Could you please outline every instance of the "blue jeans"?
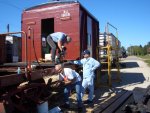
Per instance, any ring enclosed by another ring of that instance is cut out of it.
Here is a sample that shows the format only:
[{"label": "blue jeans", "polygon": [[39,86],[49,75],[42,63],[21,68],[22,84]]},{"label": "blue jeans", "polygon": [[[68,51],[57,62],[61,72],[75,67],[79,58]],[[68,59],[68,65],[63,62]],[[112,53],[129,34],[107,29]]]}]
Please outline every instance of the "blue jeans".
[{"label": "blue jeans", "polygon": [[87,78],[88,79],[83,78],[82,84],[82,88],[81,97],[83,97],[86,89],[87,87],[89,89],[88,100],[91,101],[93,100],[94,88],[94,77],[89,78],[91,79]]},{"label": "blue jeans", "polygon": [[47,37],[47,41],[49,45],[51,48],[51,57],[52,61],[55,61],[56,50],[58,49],[58,53],[57,57],[60,58],[60,52],[61,52],[56,42],[53,41],[51,36],[49,34]]},{"label": "blue jeans", "polygon": [[82,103],[81,92],[81,81],[80,81],[78,82],[77,82],[73,84],[71,84],[67,86],[66,87],[64,90],[64,100],[65,102],[69,102],[69,98],[70,92],[74,87],[76,91],[76,96],[78,104],[78,107],[82,107]]}]

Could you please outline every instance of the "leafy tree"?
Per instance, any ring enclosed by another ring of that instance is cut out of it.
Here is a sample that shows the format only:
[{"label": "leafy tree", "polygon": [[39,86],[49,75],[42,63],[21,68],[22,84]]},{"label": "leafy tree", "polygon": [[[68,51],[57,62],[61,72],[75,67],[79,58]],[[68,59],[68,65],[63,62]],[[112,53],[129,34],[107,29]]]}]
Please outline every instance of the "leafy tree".
[{"label": "leafy tree", "polygon": [[148,42],[146,46],[145,44],[142,48],[142,45],[136,46],[138,45],[131,46],[127,48],[128,54],[131,55],[143,55],[150,54],[150,42]]},{"label": "leafy tree", "polygon": [[150,40],[147,45],[149,48],[150,46]]},{"label": "leafy tree", "polygon": [[126,51],[125,47],[123,45],[121,48],[122,51]]}]

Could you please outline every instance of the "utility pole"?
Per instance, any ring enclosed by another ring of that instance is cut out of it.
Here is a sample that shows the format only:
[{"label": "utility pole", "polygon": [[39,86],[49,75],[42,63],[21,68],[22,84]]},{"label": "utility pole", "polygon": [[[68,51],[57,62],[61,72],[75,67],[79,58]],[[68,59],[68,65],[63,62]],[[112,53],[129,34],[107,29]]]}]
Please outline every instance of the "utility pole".
[{"label": "utility pole", "polygon": [[9,34],[9,24],[7,24],[7,31]]},{"label": "utility pole", "polygon": [[132,54],[132,45],[130,43],[130,57]]}]

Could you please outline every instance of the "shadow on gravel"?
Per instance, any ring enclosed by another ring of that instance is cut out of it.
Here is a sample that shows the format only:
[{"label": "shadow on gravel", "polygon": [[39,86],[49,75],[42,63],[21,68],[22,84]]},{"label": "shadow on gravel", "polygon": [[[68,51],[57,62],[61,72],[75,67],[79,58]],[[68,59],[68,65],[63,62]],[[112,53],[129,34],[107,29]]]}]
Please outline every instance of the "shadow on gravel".
[{"label": "shadow on gravel", "polygon": [[120,68],[135,68],[140,66],[136,63],[138,62],[124,62],[120,63]]},{"label": "shadow on gravel", "polygon": [[[111,73],[111,77],[112,85],[114,86],[115,83],[115,87],[127,85],[139,84],[144,82],[146,79],[143,74],[144,73],[130,73],[124,72],[126,73],[120,72],[120,76],[121,80],[120,83],[117,79],[118,73],[117,71],[112,71]],[[103,71],[102,75],[101,73],[100,83],[102,84],[106,84],[107,83],[108,85],[108,78],[109,80],[108,75],[106,70],[105,72]]]},{"label": "shadow on gravel", "polygon": [[143,74],[141,73],[120,73],[121,75],[121,82],[117,84],[115,83],[113,83],[114,85],[118,87],[119,85],[119,87],[122,86],[127,86],[125,85],[132,86],[130,85],[140,84],[144,82],[145,80],[145,78]]}]

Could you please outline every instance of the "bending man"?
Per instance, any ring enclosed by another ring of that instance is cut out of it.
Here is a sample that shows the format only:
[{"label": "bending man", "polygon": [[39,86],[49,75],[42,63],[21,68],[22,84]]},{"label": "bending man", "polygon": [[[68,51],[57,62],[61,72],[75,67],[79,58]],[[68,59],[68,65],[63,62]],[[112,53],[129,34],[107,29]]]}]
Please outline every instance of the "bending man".
[{"label": "bending man", "polygon": [[55,66],[56,74],[57,72],[59,76],[59,80],[63,81],[64,82],[66,86],[64,90],[64,99],[65,103],[63,107],[68,108],[70,107],[69,98],[69,96],[71,89],[75,88],[76,92],[76,94],[78,105],[78,109],[80,110],[82,109],[82,105],[81,92],[81,78],[79,74],[75,71],[70,68],[65,68],[60,64],[59,64]]},{"label": "bending man", "polygon": [[51,57],[52,63],[56,63],[55,62],[56,49],[58,49],[58,57],[57,55],[58,59],[58,64],[60,62],[60,58],[61,54],[65,54],[64,53],[63,47],[65,43],[69,44],[67,43],[71,42],[71,38],[69,36],[62,32],[54,32],[56,33],[49,34],[47,38],[47,41],[51,48]]}]

